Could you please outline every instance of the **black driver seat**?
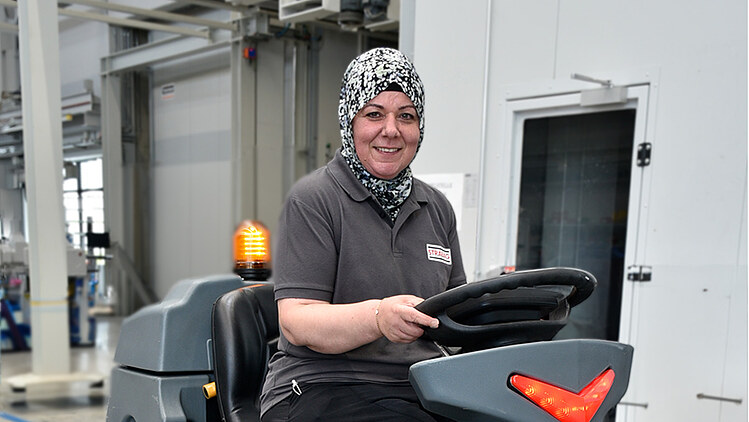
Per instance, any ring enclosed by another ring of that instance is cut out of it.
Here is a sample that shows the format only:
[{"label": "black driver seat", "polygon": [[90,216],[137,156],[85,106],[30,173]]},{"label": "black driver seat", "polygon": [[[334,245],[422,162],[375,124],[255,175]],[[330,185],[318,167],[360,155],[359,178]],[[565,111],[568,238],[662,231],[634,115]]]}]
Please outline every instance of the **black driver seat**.
[{"label": "black driver seat", "polygon": [[238,422],[259,421],[259,397],[270,357],[276,352],[279,333],[277,308],[274,297],[272,283],[261,283],[228,292],[217,299],[213,307],[212,316],[212,347],[217,398],[222,420],[229,422]]}]

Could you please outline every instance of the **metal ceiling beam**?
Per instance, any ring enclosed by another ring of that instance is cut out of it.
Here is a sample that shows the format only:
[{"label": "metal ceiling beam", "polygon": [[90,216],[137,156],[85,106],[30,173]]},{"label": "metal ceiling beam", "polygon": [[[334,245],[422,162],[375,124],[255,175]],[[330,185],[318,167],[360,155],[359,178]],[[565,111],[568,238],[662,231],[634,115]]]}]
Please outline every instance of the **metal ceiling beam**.
[{"label": "metal ceiling beam", "polygon": [[160,31],[208,39],[210,38],[210,32],[206,30],[198,30],[176,26],[146,22],[128,19],[117,18],[90,12],[84,12],[75,10],[63,9],[58,9],[58,13],[61,15],[91,20],[99,21],[119,26],[127,27],[131,27],[149,30]]},{"label": "metal ceiling beam", "polygon": [[18,33],[19,29],[17,25],[11,24],[4,22],[0,22],[0,32],[11,33]]},{"label": "metal ceiling beam", "polygon": [[[178,34],[207,39],[211,39],[211,33],[207,30],[200,30],[170,25],[139,21],[138,20],[118,18],[100,14],[62,8],[58,8],[58,14],[75,18],[99,21],[123,27],[131,27],[149,30]],[[0,32],[17,32],[17,26],[5,23],[0,23]],[[223,26],[218,29],[228,29],[233,31],[235,29],[234,24],[211,21],[213,24],[209,27]],[[17,2],[12,0],[0,0],[0,6],[13,7],[17,7]],[[104,3],[91,0],[71,0],[66,3],[78,2],[85,3]],[[185,15],[171,14],[169,15],[183,16]],[[138,9],[144,11],[148,11],[148,9]],[[161,12],[155,11],[159,14],[168,12]],[[225,24],[232,28],[227,27],[223,28]]]},{"label": "metal ceiling beam", "polygon": [[[5,22],[0,22],[0,32],[9,33],[18,33],[19,29],[17,25]],[[0,6],[17,7],[17,2],[10,0],[0,0]]]},{"label": "metal ceiling beam", "polygon": [[211,40],[179,36],[153,42],[116,53],[106,57],[102,58],[102,74],[114,73],[146,66],[163,61],[170,60],[231,45],[233,39],[232,35],[224,31],[218,31]]},{"label": "metal ceiling beam", "polygon": [[237,12],[244,12],[249,8],[245,6],[237,6],[227,3],[208,0],[173,0],[177,2],[175,3],[191,4],[208,8],[217,9],[222,9]]},{"label": "metal ceiling beam", "polygon": [[188,23],[217,29],[236,30],[236,24],[229,22],[223,22],[175,13],[135,7],[96,0],[61,0],[59,4],[75,4],[116,11],[168,21]]}]

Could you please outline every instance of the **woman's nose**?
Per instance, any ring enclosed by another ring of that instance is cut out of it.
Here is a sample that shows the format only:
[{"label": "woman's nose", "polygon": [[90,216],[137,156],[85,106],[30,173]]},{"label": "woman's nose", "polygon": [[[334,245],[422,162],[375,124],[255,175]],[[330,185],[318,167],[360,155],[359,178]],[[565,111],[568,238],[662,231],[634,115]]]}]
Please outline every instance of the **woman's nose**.
[{"label": "woman's nose", "polygon": [[382,132],[384,136],[391,137],[396,137],[399,133],[397,125],[397,121],[395,115],[390,113],[385,116]]}]

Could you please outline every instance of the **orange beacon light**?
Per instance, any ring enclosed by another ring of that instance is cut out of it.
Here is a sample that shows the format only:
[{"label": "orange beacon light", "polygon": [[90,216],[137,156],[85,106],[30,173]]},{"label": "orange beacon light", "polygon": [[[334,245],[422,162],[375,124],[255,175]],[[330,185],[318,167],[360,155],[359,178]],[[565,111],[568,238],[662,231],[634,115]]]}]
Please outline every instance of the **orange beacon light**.
[{"label": "orange beacon light", "polygon": [[239,224],[234,234],[234,262],[235,260],[234,272],[245,280],[264,281],[270,277],[271,273],[270,240],[269,230],[261,223],[257,221],[246,220]]}]

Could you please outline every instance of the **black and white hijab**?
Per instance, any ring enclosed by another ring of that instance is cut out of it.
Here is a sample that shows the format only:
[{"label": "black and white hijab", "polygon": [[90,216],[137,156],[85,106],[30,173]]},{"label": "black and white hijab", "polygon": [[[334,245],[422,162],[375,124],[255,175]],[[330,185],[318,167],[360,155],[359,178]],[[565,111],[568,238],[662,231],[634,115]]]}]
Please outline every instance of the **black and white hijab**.
[{"label": "black and white hijab", "polygon": [[389,48],[377,48],[363,53],[350,63],[343,77],[338,110],[342,141],[341,152],[349,167],[360,182],[371,192],[393,221],[395,221],[401,206],[410,194],[414,178],[409,165],[391,180],[377,178],[365,169],[356,153],[353,137],[352,122],[357,113],[372,99],[385,90],[394,90],[403,92],[413,103],[419,118],[420,135],[417,152],[423,138],[424,130],[424,95],[422,82],[410,60],[400,51]]}]

